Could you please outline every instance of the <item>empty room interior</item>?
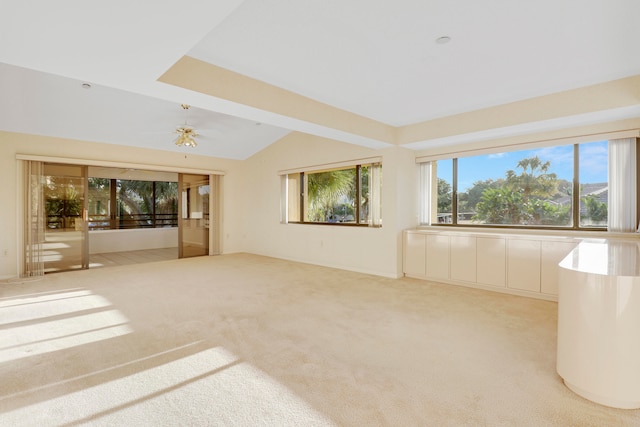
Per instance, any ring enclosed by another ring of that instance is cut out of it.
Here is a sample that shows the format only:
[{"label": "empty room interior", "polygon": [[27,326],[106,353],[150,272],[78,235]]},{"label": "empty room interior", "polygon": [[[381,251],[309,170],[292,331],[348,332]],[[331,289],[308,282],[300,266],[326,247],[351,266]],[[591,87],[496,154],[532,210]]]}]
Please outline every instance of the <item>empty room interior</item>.
[{"label": "empty room interior", "polygon": [[243,426],[640,426],[640,209],[638,164],[640,131],[639,3],[631,0],[541,0],[536,2],[409,0],[294,1],[234,0],[180,2],[9,2],[0,6],[0,375],[0,425]]}]

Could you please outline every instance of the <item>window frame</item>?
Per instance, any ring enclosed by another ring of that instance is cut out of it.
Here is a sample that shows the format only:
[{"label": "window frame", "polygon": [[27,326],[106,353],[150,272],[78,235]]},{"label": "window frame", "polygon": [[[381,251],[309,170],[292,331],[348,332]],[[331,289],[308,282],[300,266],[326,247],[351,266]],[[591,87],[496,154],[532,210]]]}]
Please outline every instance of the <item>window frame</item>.
[{"label": "window frame", "polygon": [[[354,162],[343,162],[338,164],[317,166],[296,170],[279,172],[281,179],[281,224],[294,224],[347,227],[365,227],[378,228],[382,227],[381,205],[382,179],[382,161],[378,157]],[[309,205],[307,185],[308,175],[336,171],[351,170],[355,169],[354,177],[355,197],[359,202],[354,204],[353,222],[310,221],[307,218]],[[378,182],[378,190],[369,189],[370,199],[379,198],[371,203],[370,211],[366,218],[361,218],[362,208],[362,167],[370,167],[370,174],[376,173],[377,177],[368,175],[373,185]],[[295,219],[288,216],[292,193],[289,187],[289,181],[295,181],[300,188],[297,194],[296,207],[297,216]],[[375,215],[373,210],[378,210],[379,214]],[[373,172],[375,166],[377,172]]]},{"label": "window frame", "polygon": [[[422,164],[439,160],[452,160],[451,195],[451,223],[446,223],[433,222],[434,213],[437,217],[437,189],[438,181],[437,172],[430,168],[430,175],[431,182],[429,188],[429,195],[420,194],[423,199],[422,211],[426,205],[431,212],[428,216],[424,212],[420,212],[420,226],[464,228],[505,229],[532,230],[579,231],[586,231],[607,232],[609,227],[580,226],[580,183],[579,179],[580,173],[580,145],[607,140],[608,143],[612,138],[596,138],[586,139],[567,144],[560,143],[554,144],[546,144],[542,146],[528,145],[512,150],[505,150],[493,149],[490,153],[484,152],[463,155],[442,156],[426,162],[417,157],[417,164]],[[570,144],[573,148],[573,173],[571,201],[572,199],[571,225],[564,226],[508,224],[458,224],[458,159],[462,157],[478,156],[490,154],[529,150]],[[425,171],[421,171],[421,186],[424,187],[424,175]],[[636,169],[637,179],[640,180]],[[640,156],[639,149],[636,156]],[[637,205],[640,207],[640,200]],[[426,218],[429,222],[425,223]]]}]

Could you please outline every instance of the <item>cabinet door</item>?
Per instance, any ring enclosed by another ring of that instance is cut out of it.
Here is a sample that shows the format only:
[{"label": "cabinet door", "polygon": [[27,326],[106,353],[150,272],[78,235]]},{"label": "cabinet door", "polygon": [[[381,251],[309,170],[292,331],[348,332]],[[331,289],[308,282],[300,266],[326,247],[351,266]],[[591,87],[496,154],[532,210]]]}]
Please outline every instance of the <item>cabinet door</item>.
[{"label": "cabinet door", "polygon": [[544,241],[542,243],[541,260],[541,292],[547,294],[558,295],[558,273],[559,269],[558,264],[576,247],[577,243],[573,242],[566,242]]},{"label": "cabinet door", "polygon": [[536,292],[540,292],[540,282],[541,260],[540,249],[541,251],[540,241],[534,240],[528,240],[510,239],[508,242],[507,265],[508,277],[507,283],[509,288]]},{"label": "cabinet door", "polygon": [[498,238],[478,237],[476,242],[477,248],[477,283],[495,286],[504,287],[506,282],[505,278],[506,274],[506,247],[504,238]]},{"label": "cabinet door", "polygon": [[470,236],[450,236],[450,276],[452,280],[456,280],[470,282],[476,282],[476,237]]},{"label": "cabinet door", "polygon": [[407,233],[405,234],[404,249],[404,273],[409,276],[420,277],[425,277],[426,273],[426,238],[425,234]]},{"label": "cabinet door", "polygon": [[426,274],[428,278],[445,279],[449,279],[449,236],[443,235],[427,235],[426,246],[427,246],[426,255]]}]

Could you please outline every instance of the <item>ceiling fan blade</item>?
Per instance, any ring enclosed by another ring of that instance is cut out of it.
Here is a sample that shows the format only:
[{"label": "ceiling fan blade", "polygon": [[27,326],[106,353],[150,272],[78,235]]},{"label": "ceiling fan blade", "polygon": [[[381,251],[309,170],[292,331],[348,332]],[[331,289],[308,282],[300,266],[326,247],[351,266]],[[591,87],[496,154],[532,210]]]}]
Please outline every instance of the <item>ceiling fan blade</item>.
[{"label": "ceiling fan blade", "polygon": [[204,132],[222,134],[223,132],[223,131],[217,128],[202,128],[196,127],[198,128],[194,128],[199,132]]}]

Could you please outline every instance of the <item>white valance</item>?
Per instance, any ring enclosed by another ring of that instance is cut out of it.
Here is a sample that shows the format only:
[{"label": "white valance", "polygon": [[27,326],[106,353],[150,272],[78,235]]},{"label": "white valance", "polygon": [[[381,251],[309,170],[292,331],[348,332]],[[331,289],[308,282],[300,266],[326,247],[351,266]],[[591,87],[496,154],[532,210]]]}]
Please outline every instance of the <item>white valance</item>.
[{"label": "white valance", "polygon": [[606,133],[585,135],[556,139],[547,140],[529,141],[525,143],[512,144],[474,149],[453,149],[450,151],[430,155],[416,156],[416,163],[422,163],[446,159],[466,157],[489,154],[503,153],[505,152],[554,146],[576,144],[591,142],[602,140],[608,140],[640,137],[640,129],[626,130]]},{"label": "white valance", "polygon": [[278,171],[278,175],[285,175],[304,172],[311,172],[332,170],[348,168],[349,167],[354,167],[358,165],[374,164],[378,164],[382,162],[382,157],[372,157],[345,161],[333,163],[329,163],[289,169]]},{"label": "white valance", "polygon": [[210,175],[225,175],[225,172],[216,170],[189,168],[161,165],[153,165],[138,163],[134,163],[107,161],[92,159],[86,159],[68,158],[22,154],[17,153],[16,160],[37,161],[51,163],[56,163],[89,166],[108,167],[155,171]]}]

